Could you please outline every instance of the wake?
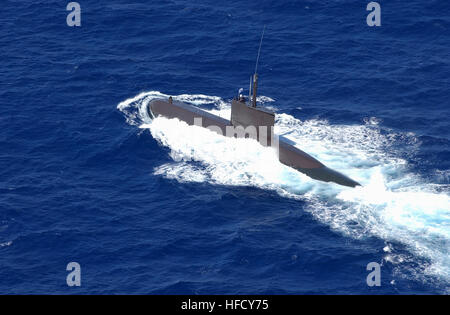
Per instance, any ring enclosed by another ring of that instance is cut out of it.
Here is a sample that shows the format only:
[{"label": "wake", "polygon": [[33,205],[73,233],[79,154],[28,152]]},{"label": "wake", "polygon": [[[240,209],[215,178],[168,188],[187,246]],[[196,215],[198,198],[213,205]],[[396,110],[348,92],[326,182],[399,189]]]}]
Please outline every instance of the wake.
[{"label": "wake", "polygon": [[[205,182],[221,185],[250,186],[277,191],[281,196],[308,201],[307,210],[318,220],[328,225],[334,230],[354,238],[379,237],[386,241],[404,244],[411,253],[429,261],[415,276],[434,275],[446,282],[450,282],[450,200],[448,188],[443,185],[428,183],[409,170],[407,161],[398,157],[394,144],[399,142],[406,143],[412,152],[421,145],[414,135],[389,132],[382,134],[377,118],[370,118],[362,125],[331,125],[325,120],[312,120],[302,121],[286,114],[276,114],[275,133],[284,136],[329,167],[338,170],[361,183],[362,187],[352,188],[316,181],[280,163],[273,149],[260,146],[257,142],[249,139],[235,139],[220,136],[204,128],[192,126],[175,119],[158,118],[152,119],[146,110],[151,100],[169,96],[152,90],[121,102],[117,107],[125,116],[129,124],[149,131],[158,142],[169,148],[173,162],[158,166],[153,174],[183,182]],[[214,105],[208,112],[229,119],[231,110],[229,103],[215,96],[183,94],[173,99],[199,106]],[[385,260],[400,265],[404,260],[388,245],[385,249],[386,255]],[[257,101],[271,104],[272,99],[262,96]],[[200,161],[201,167],[189,161]]]}]

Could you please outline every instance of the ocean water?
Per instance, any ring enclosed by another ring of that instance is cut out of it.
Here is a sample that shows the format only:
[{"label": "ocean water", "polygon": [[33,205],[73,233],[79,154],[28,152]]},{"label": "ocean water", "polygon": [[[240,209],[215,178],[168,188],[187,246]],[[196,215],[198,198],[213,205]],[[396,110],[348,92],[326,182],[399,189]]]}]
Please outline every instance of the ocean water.
[{"label": "ocean water", "polygon": [[[81,27],[67,27],[66,1],[44,1],[4,0],[0,16],[0,251],[0,293],[126,294],[450,294],[450,5],[444,1],[380,1],[382,27],[367,27],[367,1],[226,1],[81,1]],[[274,152],[247,139],[229,139],[179,121],[148,117],[147,106],[152,99],[171,96],[176,100],[187,102],[223,117],[230,117],[230,101],[240,87],[246,88],[254,67],[261,31],[267,25],[259,67],[259,103],[276,111],[276,131],[319,160],[360,182],[363,186],[353,189],[313,180],[277,162]],[[81,287],[67,287],[67,263],[78,262],[81,266]],[[381,264],[381,287],[369,287],[366,283],[369,262]]]}]

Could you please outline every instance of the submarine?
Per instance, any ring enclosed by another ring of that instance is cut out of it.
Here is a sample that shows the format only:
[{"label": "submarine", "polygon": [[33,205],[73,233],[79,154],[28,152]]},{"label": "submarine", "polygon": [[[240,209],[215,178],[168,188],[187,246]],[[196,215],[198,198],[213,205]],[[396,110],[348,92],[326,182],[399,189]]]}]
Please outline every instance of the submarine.
[{"label": "submarine", "polygon": [[[222,135],[228,135],[230,129],[237,127],[244,131],[253,126],[259,129],[273,130],[275,117],[274,113],[265,109],[254,106],[250,106],[246,103],[245,98],[241,97],[233,99],[232,104],[232,111],[230,120],[217,116],[191,105],[180,102],[176,102],[170,97],[167,99],[157,99],[150,101],[148,109],[149,115],[155,118],[161,116],[170,119],[176,118],[187,123],[189,125],[195,125],[210,129]],[[314,179],[326,182],[333,182],[344,186],[353,187],[360,186],[359,183],[335,170],[329,168],[313,157],[291,144],[290,141],[281,136],[275,141],[276,136],[271,132],[266,135],[261,132],[257,132],[256,137],[249,136],[251,133],[236,132],[232,134],[237,137],[241,136],[258,140],[262,145],[269,146],[274,146],[277,142],[279,161],[283,164],[295,169],[300,172]],[[254,93],[252,103],[256,104],[256,93]]]},{"label": "submarine", "polygon": [[155,118],[161,116],[170,119],[176,118],[190,125],[197,125],[211,130],[219,134],[229,136],[251,138],[257,140],[262,146],[271,146],[276,148],[280,162],[316,180],[327,182],[332,182],[341,185],[351,187],[361,186],[359,183],[339,172],[328,167],[310,155],[296,147],[286,138],[274,134],[275,113],[257,105],[257,98],[258,78],[257,69],[263,35],[262,35],[254,74],[250,79],[250,83],[248,99],[242,94],[243,89],[240,89],[237,95],[233,98],[231,106],[231,116],[229,120],[212,114],[192,105],[181,102],[174,101],[172,97],[165,99],[155,99],[150,102],[147,109],[150,116]]}]

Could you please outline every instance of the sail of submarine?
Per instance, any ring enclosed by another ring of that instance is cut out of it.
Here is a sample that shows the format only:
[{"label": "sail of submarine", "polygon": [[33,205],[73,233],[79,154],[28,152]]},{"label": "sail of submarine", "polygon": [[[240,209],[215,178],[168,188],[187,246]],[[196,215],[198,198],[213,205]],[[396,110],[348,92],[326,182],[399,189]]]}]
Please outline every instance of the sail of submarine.
[{"label": "sail of submarine", "polygon": [[[289,143],[288,140],[282,137],[276,137],[273,132],[275,117],[274,113],[264,108],[258,107],[256,103],[258,79],[257,68],[264,31],[263,32],[259,48],[255,71],[253,77],[250,81],[250,87],[248,104],[240,89],[237,97],[232,100],[231,115],[230,120],[225,119],[188,104],[180,102],[174,102],[172,98],[166,99],[156,99],[151,101],[148,108],[150,115],[154,117],[162,116],[171,119],[176,118],[187,123],[189,125],[199,125],[214,131],[222,135],[230,135],[229,130],[235,130],[240,128],[246,132],[232,132],[232,136],[236,137],[240,136],[253,138],[259,141],[263,146],[273,146],[277,147],[280,162],[301,172],[314,179],[326,182],[333,182],[344,186],[353,187],[360,186],[359,183],[344,175],[339,172],[329,168],[313,157]],[[254,135],[251,135],[253,129],[256,131]]]}]

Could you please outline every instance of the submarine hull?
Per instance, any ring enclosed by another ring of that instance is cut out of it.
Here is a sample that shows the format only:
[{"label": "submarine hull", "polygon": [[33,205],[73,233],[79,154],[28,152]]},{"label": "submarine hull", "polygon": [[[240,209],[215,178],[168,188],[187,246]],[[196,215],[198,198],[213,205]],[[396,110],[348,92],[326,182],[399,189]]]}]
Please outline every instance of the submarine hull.
[{"label": "submarine hull", "polygon": [[[354,187],[359,186],[359,183],[336,171],[327,167],[319,161],[303,151],[290,144],[280,136],[279,141],[279,158],[280,162],[301,172],[314,179],[326,182],[333,182],[343,186]],[[150,115],[154,117],[162,116],[170,119],[175,118],[185,122],[189,125],[200,125],[205,128],[212,126],[211,130],[217,129],[216,132],[221,131],[221,135],[225,135],[227,127],[233,126],[232,121],[222,118],[207,112],[196,107],[188,104],[157,99],[150,102],[148,110]],[[235,106],[235,100],[232,105]]]}]

